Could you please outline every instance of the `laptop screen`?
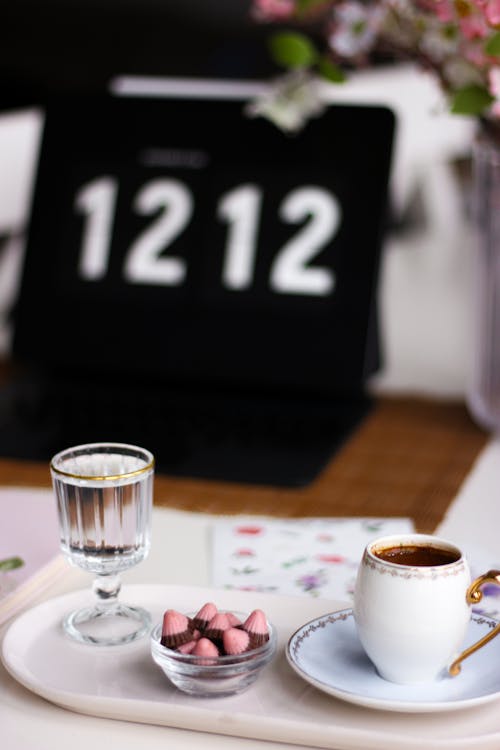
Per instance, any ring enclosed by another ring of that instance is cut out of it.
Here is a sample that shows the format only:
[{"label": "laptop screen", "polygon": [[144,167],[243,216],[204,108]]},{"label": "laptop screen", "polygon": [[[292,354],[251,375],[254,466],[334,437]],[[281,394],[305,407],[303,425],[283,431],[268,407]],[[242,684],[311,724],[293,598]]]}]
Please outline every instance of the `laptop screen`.
[{"label": "laptop screen", "polygon": [[330,105],[295,135],[286,135],[266,119],[249,117],[244,110],[250,91],[231,85],[231,92],[204,86],[199,92],[186,86],[124,95],[60,96],[47,104],[22,283],[15,319],[14,352],[17,357],[50,370],[127,378],[154,378],[157,382],[257,392],[342,394],[359,390],[377,360],[366,356],[373,348],[373,316],[381,238],[384,225],[394,123],[392,112],[382,106]]}]

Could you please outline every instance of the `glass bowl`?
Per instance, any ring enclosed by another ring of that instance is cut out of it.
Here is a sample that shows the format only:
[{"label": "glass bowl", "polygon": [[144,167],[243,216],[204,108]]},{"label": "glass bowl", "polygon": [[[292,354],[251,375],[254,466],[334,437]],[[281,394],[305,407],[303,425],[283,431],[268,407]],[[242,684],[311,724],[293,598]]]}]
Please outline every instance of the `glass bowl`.
[{"label": "glass bowl", "polygon": [[202,697],[228,696],[242,692],[254,683],[262,670],[272,659],[276,650],[277,641],[276,630],[272,624],[268,622],[269,640],[259,647],[238,655],[225,655],[210,659],[191,654],[184,654],[161,645],[162,623],[158,624],[152,631],[150,640],[152,658],[163,671],[169,680],[180,690],[191,695]]}]

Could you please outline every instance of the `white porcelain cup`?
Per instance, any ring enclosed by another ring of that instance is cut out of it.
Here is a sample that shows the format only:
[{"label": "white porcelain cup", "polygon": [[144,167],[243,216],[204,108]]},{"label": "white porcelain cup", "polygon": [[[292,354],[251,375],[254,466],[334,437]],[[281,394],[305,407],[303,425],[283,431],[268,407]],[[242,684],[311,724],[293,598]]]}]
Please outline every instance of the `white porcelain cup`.
[{"label": "white porcelain cup", "polygon": [[471,614],[471,605],[480,601],[482,597],[481,586],[486,583],[500,584],[500,571],[493,570],[471,582],[468,563],[460,550],[450,542],[431,535],[411,534],[383,537],[371,542],[365,549],[358,571],[354,596],[354,615],[360,642],[382,678],[401,684],[415,684],[434,680],[445,674],[458,675],[462,660],[500,633],[500,624],[479,641],[460,653]]}]

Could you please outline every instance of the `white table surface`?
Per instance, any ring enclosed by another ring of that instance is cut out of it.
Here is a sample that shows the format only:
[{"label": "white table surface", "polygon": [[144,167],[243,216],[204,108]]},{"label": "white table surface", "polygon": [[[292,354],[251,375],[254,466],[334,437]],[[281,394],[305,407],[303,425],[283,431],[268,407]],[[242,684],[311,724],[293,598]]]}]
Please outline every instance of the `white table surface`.
[{"label": "white table surface", "polygon": [[[163,750],[166,746],[179,750],[196,748],[224,750],[250,750],[266,747],[277,750],[299,748],[304,746],[275,743],[104,719],[78,714],[53,705],[22,687],[0,666],[0,707],[1,747],[10,750],[86,750],[90,747],[104,748],[108,741],[122,750]],[[152,552],[148,559],[124,576],[124,583],[170,583],[190,585],[210,585],[209,516],[165,509],[154,508]],[[466,551],[480,549],[486,563],[499,558],[500,505],[498,501],[497,468],[500,457],[500,440],[492,440],[479,458],[440,527],[437,531],[462,545]],[[90,576],[69,567],[67,576],[43,595],[42,599],[90,585]],[[8,623],[0,629],[0,639],[8,628]]]},{"label": "white table surface", "polygon": [[[269,744],[251,740],[140,724],[120,722],[80,715],[55,706],[27,690],[17,683],[0,663],[0,707],[1,747],[7,750],[68,750],[86,750],[105,747],[108,741],[121,750],[135,750],[139,748],[151,750],[164,750],[165,746],[179,750],[197,748],[220,750],[231,749],[252,750]],[[170,583],[192,585],[209,585],[209,557],[208,528],[210,516],[154,508],[152,549],[148,559],[123,576],[124,583]],[[75,569],[68,568],[68,574],[63,581],[49,589],[40,600],[89,585],[92,577]],[[299,746],[277,743],[273,743],[272,747],[285,749]],[[0,639],[8,628],[8,623],[0,629]]]}]

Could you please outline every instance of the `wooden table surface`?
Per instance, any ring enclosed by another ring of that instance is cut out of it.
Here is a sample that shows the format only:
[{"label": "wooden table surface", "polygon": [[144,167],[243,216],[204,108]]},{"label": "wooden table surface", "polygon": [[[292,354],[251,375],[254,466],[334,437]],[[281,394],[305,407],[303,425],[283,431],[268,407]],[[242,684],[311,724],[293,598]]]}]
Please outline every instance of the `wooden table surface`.
[{"label": "wooden table surface", "polygon": [[[290,489],[175,478],[157,474],[155,481],[155,504],[192,511],[228,514],[265,514],[296,517],[307,516],[406,516],[413,519],[418,530],[424,532],[434,531],[488,438],[472,421],[463,404],[404,398],[381,398],[362,424],[334,456],[319,477],[309,486],[299,489]],[[0,485],[51,486],[48,465],[0,457]],[[0,382],[8,375],[4,365],[0,370]]]}]

